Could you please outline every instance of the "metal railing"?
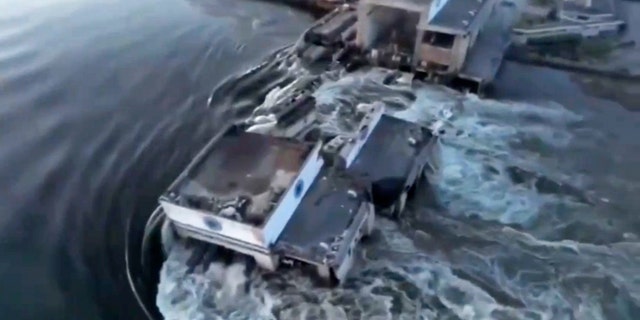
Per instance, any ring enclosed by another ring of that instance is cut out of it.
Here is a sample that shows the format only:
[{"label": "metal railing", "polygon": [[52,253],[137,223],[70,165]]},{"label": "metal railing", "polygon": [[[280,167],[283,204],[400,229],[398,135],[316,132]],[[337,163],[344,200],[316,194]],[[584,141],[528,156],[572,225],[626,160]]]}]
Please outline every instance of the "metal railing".
[{"label": "metal railing", "polygon": [[620,20],[615,21],[583,23],[562,24],[553,26],[546,26],[542,25],[538,26],[534,26],[529,28],[514,28],[513,32],[518,35],[532,35],[548,33],[551,34],[557,33],[556,34],[579,31],[580,32],[590,28],[613,27],[623,24],[624,22]]}]

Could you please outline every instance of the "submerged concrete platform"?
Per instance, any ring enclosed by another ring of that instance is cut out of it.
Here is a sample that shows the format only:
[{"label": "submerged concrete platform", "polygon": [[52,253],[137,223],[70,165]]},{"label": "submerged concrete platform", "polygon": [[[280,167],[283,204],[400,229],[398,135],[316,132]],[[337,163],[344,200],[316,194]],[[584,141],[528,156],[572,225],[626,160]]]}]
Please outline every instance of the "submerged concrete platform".
[{"label": "submerged concrete platform", "polygon": [[410,72],[423,79],[479,93],[486,84],[494,81],[510,41],[511,24],[497,23],[498,27],[490,26],[494,20],[504,21],[496,12],[499,2],[495,0],[359,0],[337,8],[322,18],[304,34],[296,49],[305,64],[327,68],[336,65],[343,65],[349,71],[368,65]]}]

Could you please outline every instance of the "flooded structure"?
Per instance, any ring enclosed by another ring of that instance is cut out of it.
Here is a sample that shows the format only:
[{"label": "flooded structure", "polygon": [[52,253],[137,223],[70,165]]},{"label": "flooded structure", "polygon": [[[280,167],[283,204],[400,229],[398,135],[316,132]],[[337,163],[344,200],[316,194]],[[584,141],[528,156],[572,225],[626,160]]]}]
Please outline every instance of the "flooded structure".
[{"label": "flooded structure", "polygon": [[317,134],[308,134],[319,127],[307,116],[315,111],[304,106],[316,106],[309,95],[301,94],[286,101],[273,116],[274,125],[266,125],[260,113],[242,123],[233,124],[212,139],[160,198],[160,207],[149,221],[163,222],[163,232],[179,239],[194,239],[253,258],[258,266],[275,272],[281,264],[311,266],[322,279],[339,282],[345,279],[353,261],[357,243],[373,231],[375,214],[385,211],[398,218],[430,159],[436,140],[428,128],[387,115],[382,104],[359,105],[352,131],[340,133],[320,130]]},{"label": "flooded structure", "polygon": [[492,63],[497,57],[500,62],[507,44],[496,43],[487,37],[480,37],[481,32],[495,8],[497,0],[361,0],[357,6],[357,38],[356,43],[373,64],[426,75],[431,78],[438,78],[450,80],[462,79],[468,81],[474,91],[478,91],[485,81],[491,81],[498,70],[497,66],[488,68],[483,65]]},{"label": "flooded structure", "polygon": [[299,55],[309,61],[337,61],[348,65],[356,59],[358,65],[377,66],[414,74],[419,77],[478,93],[493,80],[499,69],[505,52],[510,43],[510,26],[501,26],[501,28],[486,28],[490,21],[500,19],[494,12],[500,0],[361,0],[354,3],[340,5],[334,10],[316,22],[303,36],[305,45],[299,47]]}]

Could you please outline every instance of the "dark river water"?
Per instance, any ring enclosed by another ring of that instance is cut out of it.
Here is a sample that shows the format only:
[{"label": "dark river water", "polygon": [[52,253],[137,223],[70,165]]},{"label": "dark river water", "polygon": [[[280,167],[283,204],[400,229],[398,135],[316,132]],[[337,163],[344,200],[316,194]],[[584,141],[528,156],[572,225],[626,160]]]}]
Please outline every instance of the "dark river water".
[{"label": "dark river water", "polygon": [[[216,314],[235,319],[309,318],[356,319],[636,319],[640,313],[640,140],[640,114],[627,111],[613,102],[590,97],[564,73],[514,64],[506,64],[496,84],[496,99],[482,100],[433,86],[406,87],[383,85],[377,72],[326,79],[316,97],[322,104],[345,108],[356,103],[382,100],[409,120],[443,124],[441,171],[432,177],[438,207],[417,199],[405,224],[380,221],[380,238],[366,246],[351,283],[339,290],[314,289],[293,271],[274,278],[254,277],[251,294],[243,295],[228,287],[243,282],[235,266],[185,274],[186,249],[173,251],[163,269],[156,304],[167,319],[214,319]],[[23,1],[0,0],[0,309],[5,319],[145,319],[128,283],[125,265],[125,240],[130,221],[139,226],[155,207],[157,197],[223,122],[238,114],[226,104],[224,88],[217,91],[211,104],[207,99],[217,86],[265,59],[273,51],[293,42],[310,23],[312,18],[281,6],[251,1],[196,0],[138,1],[108,0],[41,0]]]}]

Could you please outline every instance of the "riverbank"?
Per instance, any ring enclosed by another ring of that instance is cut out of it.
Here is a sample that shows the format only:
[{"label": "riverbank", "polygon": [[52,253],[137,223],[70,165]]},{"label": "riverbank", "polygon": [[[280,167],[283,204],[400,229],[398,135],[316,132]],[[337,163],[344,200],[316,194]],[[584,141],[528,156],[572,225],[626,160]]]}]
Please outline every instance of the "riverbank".
[{"label": "riverbank", "polygon": [[617,80],[640,81],[640,74],[632,74],[626,69],[614,69],[608,66],[600,64],[595,64],[561,58],[560,57],[546,56],[530,52],[519,52],[516,50],[510,50],[506,55],[504,59],[520,63],[548,67],[556,69],[602,77]]},{"label": "riverbank", "polygon": [[[636,106],[640,98],[640,78],[640,49],[638,45],[640,41],[640,3],[616,0],[611,3],[616,15],[625,20],[626,24],[622,33],[616,35],[606,34],[594,37],[581,36],[539,39],[527,44],[520,43],[510,49],[504,59],[521,64],[525,64],[550,68],[569,72],[570,78],[577,83],[586,91],[601,98],[615,101],[630,111],[639,111],[640,107]],[[537,0],[531,0],[522,9],[524,19],[531,20],[531,16],[536,16],[543,20],[557,18],[557,13],[552,10],[553,3],[548,3],[543,7]]]},{"label": "riverbank", "polygon": [[581,86],[583,90],[593,96],[613,101],[630,111],[636,112],[640,112],[640,81],[640,73],[631,73],[630,69],[619,69],[616,65],[598,64],[591,64],[573,61],[566,59],[551,57],[544,57],[533,54],[518,54],[508,53],[504,60],[519,64],[535,66],[558,70],[566,72],[572,81]]},{"label": "riverbank", "polygon": [[609,70],[624,72],[627,76],[622,75],[618,77],[601,77],[596,75],[572,74],[572,80],[580,85],[585,91],[594,96],[607,100],[614,101],[622,106],[629,111],[640,112],[640,79],[640,46],[640,2],[636,1],[618,1],[619,11],[624,14],[627,25],[625,32],[621,36],[619,41],[624,42],[634,41],[636,45],[629,47],[619,48],[613,51],[604,59],[600,63],[600,67]]}]

